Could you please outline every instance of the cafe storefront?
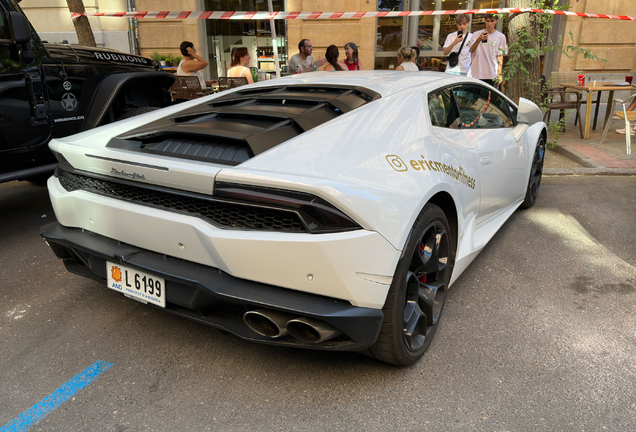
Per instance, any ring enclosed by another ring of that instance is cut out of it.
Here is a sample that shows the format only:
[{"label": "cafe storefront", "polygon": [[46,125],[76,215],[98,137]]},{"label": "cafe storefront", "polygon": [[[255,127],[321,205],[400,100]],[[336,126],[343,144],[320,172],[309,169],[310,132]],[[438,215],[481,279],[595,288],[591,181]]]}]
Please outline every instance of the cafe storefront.
[{"label": "cafe storefront", "polygon": [[[251,58],[249,67],[256,67],[260,71],[271,74],[275,73],[274,51],[273,44],[277,44],[280,65],[286,65],[288,61],[287,38],[287,28],[285,20],[274,20],[275,40],[272,36],[272,28],[269,20],[205,20],[205,35],[207,47],[210,75],[212,79],[227,75],[227,71],[230,67],[232,49],[238,47],[246,47]],[[234,10],[247,11],[268,11],[268,5],[267,0],[241,0],[237,1],[225,0],[205,0],[205,11],[230,11]],[[285,0],[272,0],[273,11],[284,11]]]},{"label": "cafe storefront", "polygon": [[[454,15],[436,15],[432,16],[421,16],[415,19],[407,17],[377,18],[377,29],[375,41],[375,50],[374,65],[376,69],[397,65],[396,51],[400,46],[410,45],[408,35],[412,33],[410,26],[417,24],[417,38],[421,44],[420,56],[425,57],[429,60],[426,64],[433,64],[443,57],[443,46],[447,35],[457,30]],[[443,10],[481,9],[505,7],[504,0],[378,0],[378,11],[402,11],[417,10],[422,11]],[[474,32],[486,28],[482,17],[471,15],[470,32]],[[497,29],[501,31],[502,21],[499,21]]]}]

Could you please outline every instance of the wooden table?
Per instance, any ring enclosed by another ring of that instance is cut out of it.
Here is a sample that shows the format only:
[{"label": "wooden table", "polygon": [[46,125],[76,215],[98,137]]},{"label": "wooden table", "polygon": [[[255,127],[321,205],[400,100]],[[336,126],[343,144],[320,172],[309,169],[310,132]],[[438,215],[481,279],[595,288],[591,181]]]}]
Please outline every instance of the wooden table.
[{"label": "wooden table", "polygon": [[565,84],[560,86],[564,88],[575,89],[580,91],[587,92],[587,97],[584,132],[584,139],[589,139],[589,135],[592,115],[593,92],[599,92],[599,96],[597,100],[597,104],[596,113],[598,113],[598,107],[600,100],[600,95],[602,91],[609,91],[608,104],[603,125],[605,125],[610,118],[614,110],[611,106],[614,96],[614,91],[635,90],[636,86],[632,85],[628,86],[616,86],[612,84],[606,85],[597,82],[595,87],[593,83],[591,83],[584,86],[574,85],[569,85]]}]

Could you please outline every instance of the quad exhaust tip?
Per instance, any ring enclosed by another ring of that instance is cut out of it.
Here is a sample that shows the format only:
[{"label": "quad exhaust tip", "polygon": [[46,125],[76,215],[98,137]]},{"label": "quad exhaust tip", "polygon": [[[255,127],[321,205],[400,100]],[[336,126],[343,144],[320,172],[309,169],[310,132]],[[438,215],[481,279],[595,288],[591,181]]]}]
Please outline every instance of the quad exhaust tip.
[{"label": "quad exhaust tip", "polygon": [[260,335],[271,338],[279,338],[289,334],[300,342],[314,344],[320,343],[341,335],[342,332],[324,321],[307,317],[302,317],[284,312],[266,309],[260,309],[246,312],[243,317],[244,321],[249,328]]},{"label": "quad exhaust tip", "polygon": [[306,317],[302,317],[291,320],[287,323],[287,330],[293,337],[302,342],[315,344],[323,342],[338,336],[342,333],[339,330],[327,323],[316,319]]},{"label": "quad exhaust tip", "polygon": [[288,334],[286,327],[286,323],[297,316],[286,313],[273,310],[263,309],[258,310],[246,312],[243,317],[244,321],[250,329],[263,336],[273,338],[277,338],[282,337]]}]

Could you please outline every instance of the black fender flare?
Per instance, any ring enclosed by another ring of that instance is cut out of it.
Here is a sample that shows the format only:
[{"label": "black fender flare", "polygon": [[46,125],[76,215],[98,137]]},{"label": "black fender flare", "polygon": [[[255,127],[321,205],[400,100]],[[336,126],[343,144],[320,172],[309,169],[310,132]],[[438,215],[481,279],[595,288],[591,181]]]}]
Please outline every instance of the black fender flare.
[{"label": "black fender flare", "polygon": [[171,73],[166,72],[154,71],[143,72],[139,71],[130,71],[132,72],[114,73],[107,76],[100,82],[95,90],[88,112],[87,112],[82,130],[87,130],[100,125],[107,113],[109,108],[116,99],[121,90],[133,81],[143,80],[145,84],[150,80],[155,82],[160,86],[166,88],[171,87],[175,80],[175,76]]}]

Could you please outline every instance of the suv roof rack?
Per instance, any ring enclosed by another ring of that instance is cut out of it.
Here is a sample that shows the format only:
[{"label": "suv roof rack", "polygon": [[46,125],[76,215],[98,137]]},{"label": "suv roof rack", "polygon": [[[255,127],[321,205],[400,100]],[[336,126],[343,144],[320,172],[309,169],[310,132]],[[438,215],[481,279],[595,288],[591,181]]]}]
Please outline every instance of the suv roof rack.
[{"label": "suv roof rack", "polygon": [[118,148],[232,165],[237,165],[257,155],[324,123],[380,98],[380,94],[366,88],[338,85],[325,85],[295,84],[255,88],[247,87],[217,98],[169,117],[161,119],[129,132],[125,135],[111,139],[107,147]]}]

